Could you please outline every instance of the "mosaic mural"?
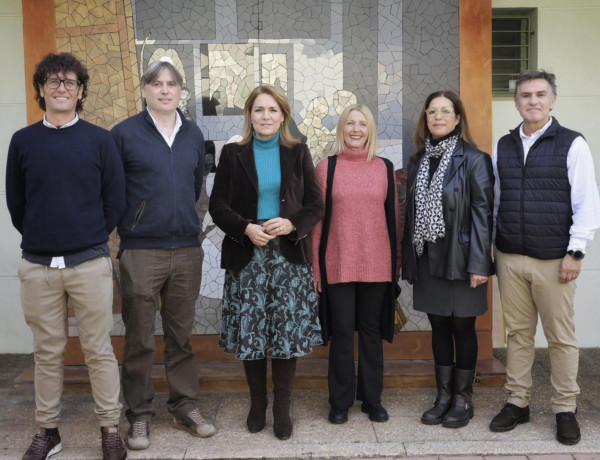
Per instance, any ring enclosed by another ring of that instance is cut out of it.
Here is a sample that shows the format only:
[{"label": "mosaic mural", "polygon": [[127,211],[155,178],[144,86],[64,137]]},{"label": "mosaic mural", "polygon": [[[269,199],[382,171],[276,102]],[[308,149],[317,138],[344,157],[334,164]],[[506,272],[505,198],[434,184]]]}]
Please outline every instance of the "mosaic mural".
[{"label": "mosaic mural", "polygon": [[[214,173],[212,166],[224,144],[242,133],[244,100],[254,87],[263,83],[277,85],[286,92],[292,108],[292,132],[308,144],[316,163],[330,153],[335,137],[335,125],[343,107],[356,102],[368,105],[376,116],[380,155],[391,159],[400,169],[412,150],[412,130],[424,97],[430,92],[442,88],[458,89],[458,0],[208,0],[200,2],[192,0],[55,0],[58,51],[71,51],[87,62],[92,78],[84,118],[107,128],[142,109],[138,77],[148,65],[164,55],[170,56],[185,78],[181,111],[201,128],[207,141],[208,162],[205,192],[197,205],[202,224],[202,245],[204,252],[203,279],[196,312],[195,334],[217,334],[220,329],[220,310],[224,272],[219,269],[222,234],[212,221],[207,209]],[[405,330],[428,329],[427,317],[412,311],[412,289],[404,284],[401,301],[408,320]],[[116,305],[114,335],[124,334],[124,328]],[[116,248],[119,240],[111,238],[111,247]],[[157,334],[163,331],[157,315]],[[69,331],[76,336],[74,319]]]}]

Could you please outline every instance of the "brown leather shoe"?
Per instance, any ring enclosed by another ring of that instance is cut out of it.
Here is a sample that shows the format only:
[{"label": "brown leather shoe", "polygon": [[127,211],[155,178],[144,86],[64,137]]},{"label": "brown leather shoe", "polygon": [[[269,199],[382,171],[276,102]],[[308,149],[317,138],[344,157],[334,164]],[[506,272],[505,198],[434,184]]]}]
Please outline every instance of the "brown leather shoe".
[{"label": "brown leather shoe", "polygon": [[490,424],[490,430],[493,432],[504,432],[509,431],[515,428],[517,424],[529,422],[530,414],[529,406],[522,408],[507,402],[500,412],[493,419]]},{"label": "brown leather shoe", "polygon": [[127,459],[127,451],[119,432],[118,425],[113,426],[101,427],[101,437],[103,456],[103,460],[123,460]]},{"label": "brown leather shoe", "polygon": [[561,412],[556,414],[557,428],[556,437],[559,442],[566,445],[576,445],[581,439],[580,429],[574,413],[572,412]]},{"label": "brown leather shoe", "polygon": [[47,434],[44,428],[40,428],[40,430],[34,437],[31,444],[22,458],[22,460],[46,460],[55,454],[61,451],[62,447],[60,435],[58,433],[54,436]]}]

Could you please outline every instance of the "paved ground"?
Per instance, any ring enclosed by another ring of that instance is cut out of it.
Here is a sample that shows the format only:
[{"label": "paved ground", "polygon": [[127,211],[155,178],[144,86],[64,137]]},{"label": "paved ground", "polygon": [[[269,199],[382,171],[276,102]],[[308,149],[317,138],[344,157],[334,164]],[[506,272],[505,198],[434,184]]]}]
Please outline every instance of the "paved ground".
[{"label": "paved ground", "polygon": [[[350,421],[344,425],[331,425],[326,419],[328,408],[326,391],[295,391],[293,400],[294,435],[287,441],[279,441],[272,433],[272,417],[268,417],[266,430],[257,434],[250,434],[245,427],[248,399],[248,393],[207,393],[202,396],[202,412],[216,423],[219,432],[211,439],[197,439],[170,427],[170,418],[165,409],[166,395],[157,396],[157,415],[152,423],[151,446],[146,452],[130,452],[129,458],[153,460],[164,459],[251,458],[299,458],[418,457],[422,459],[441,459],[448,456],[489,460],[502,455],[504,460],[600,460],[600,349],[586,349],[581,352],[579,381],[582,391],[579,401],[579,419],[582,430],[582,440],[577,446],[564,446],[555,440],[555,420],[548,407],[551,393],[547,350],[538,350],[536,356],[531,422],[508,433],[491,433],[488,428],[489,422],[502,405],[504,396],[502,388],[475,388],[475,417],[467,427],[460,429],[426,426],[419,423],[420,414],[430,406],[434,396],[433,389],[384,390],[383,402],[391,417],[387,423],[371,423],[357,404],[350,412]],[[35,430],[33,394],[15,394],[12,387],[13,378],[33,363],[30,355],[0,355],[0,459],[20,459]],[[95,419],[91,394],[64,395],[60,430],[65,449],[51,460],[101,459],[99,432]],[[503,350],[498,350],[496,355],[503,360]],[[123,430],[128,427],[123,419]]]}]

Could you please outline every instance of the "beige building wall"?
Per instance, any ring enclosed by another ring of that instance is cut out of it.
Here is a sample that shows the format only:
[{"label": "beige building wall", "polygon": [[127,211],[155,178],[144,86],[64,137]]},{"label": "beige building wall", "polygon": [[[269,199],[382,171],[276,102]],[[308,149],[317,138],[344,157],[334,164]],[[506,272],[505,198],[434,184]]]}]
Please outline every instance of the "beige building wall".
[{"label": "beige building wall", "polygon": [[[492,8],[537,8],[537,66],[557,74],[558,98],[553,113],[562,125],[581,132],[589,143],[594,157],[597,185],[600,180],[600,132],[597,115],[600,104],[600,55],[598,49],[600,42],[600,0],[493,0]],[[575,302],[577,335],[581,347],[600,347],[600,325],[598,285],[600,276],[600,231],[596,231],[596,240],[588,250],[583,263],[583,270],[579,278]],[[511,100],[493,100],[493,133],[494,143],[510,129],[516,127],[521,120]],[[548,346],[539,326],[535,345],[542,347]],[[500,321],[495,321],[496,327],[500,327]]]},{"label": "beige building wall", "polygon": [[0,353],[28,353],[32,351],[32,339],[30,331],[25,323],[20,305],[20,283],[16,273],[20,259],[20,234],[13,228],[6,205],[5,173],[7,150],[13,132],[27,124],[26,115],[26,105],[25,86],[31,78],[24,75],[24,62],[21,0],[1,0],[0,5],[0,41],[3,45],[3,64],[0,68],[0,87],[4,88],[0,95],[0,260],[0,310],[2,317],[0,324]]}]

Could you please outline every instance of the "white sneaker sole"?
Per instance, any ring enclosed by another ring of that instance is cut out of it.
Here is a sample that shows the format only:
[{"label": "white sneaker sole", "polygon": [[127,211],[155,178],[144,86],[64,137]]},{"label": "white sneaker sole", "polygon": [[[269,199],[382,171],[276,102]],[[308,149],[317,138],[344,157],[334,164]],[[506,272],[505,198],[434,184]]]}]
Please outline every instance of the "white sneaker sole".
[{"label": "white sneaker sole", "polygon": [[62,449],[63,448],[62,443],[58,443],[54,448],[50,450],[46,457],[46,460],[47,460],[52,456],[60,452]]}]

